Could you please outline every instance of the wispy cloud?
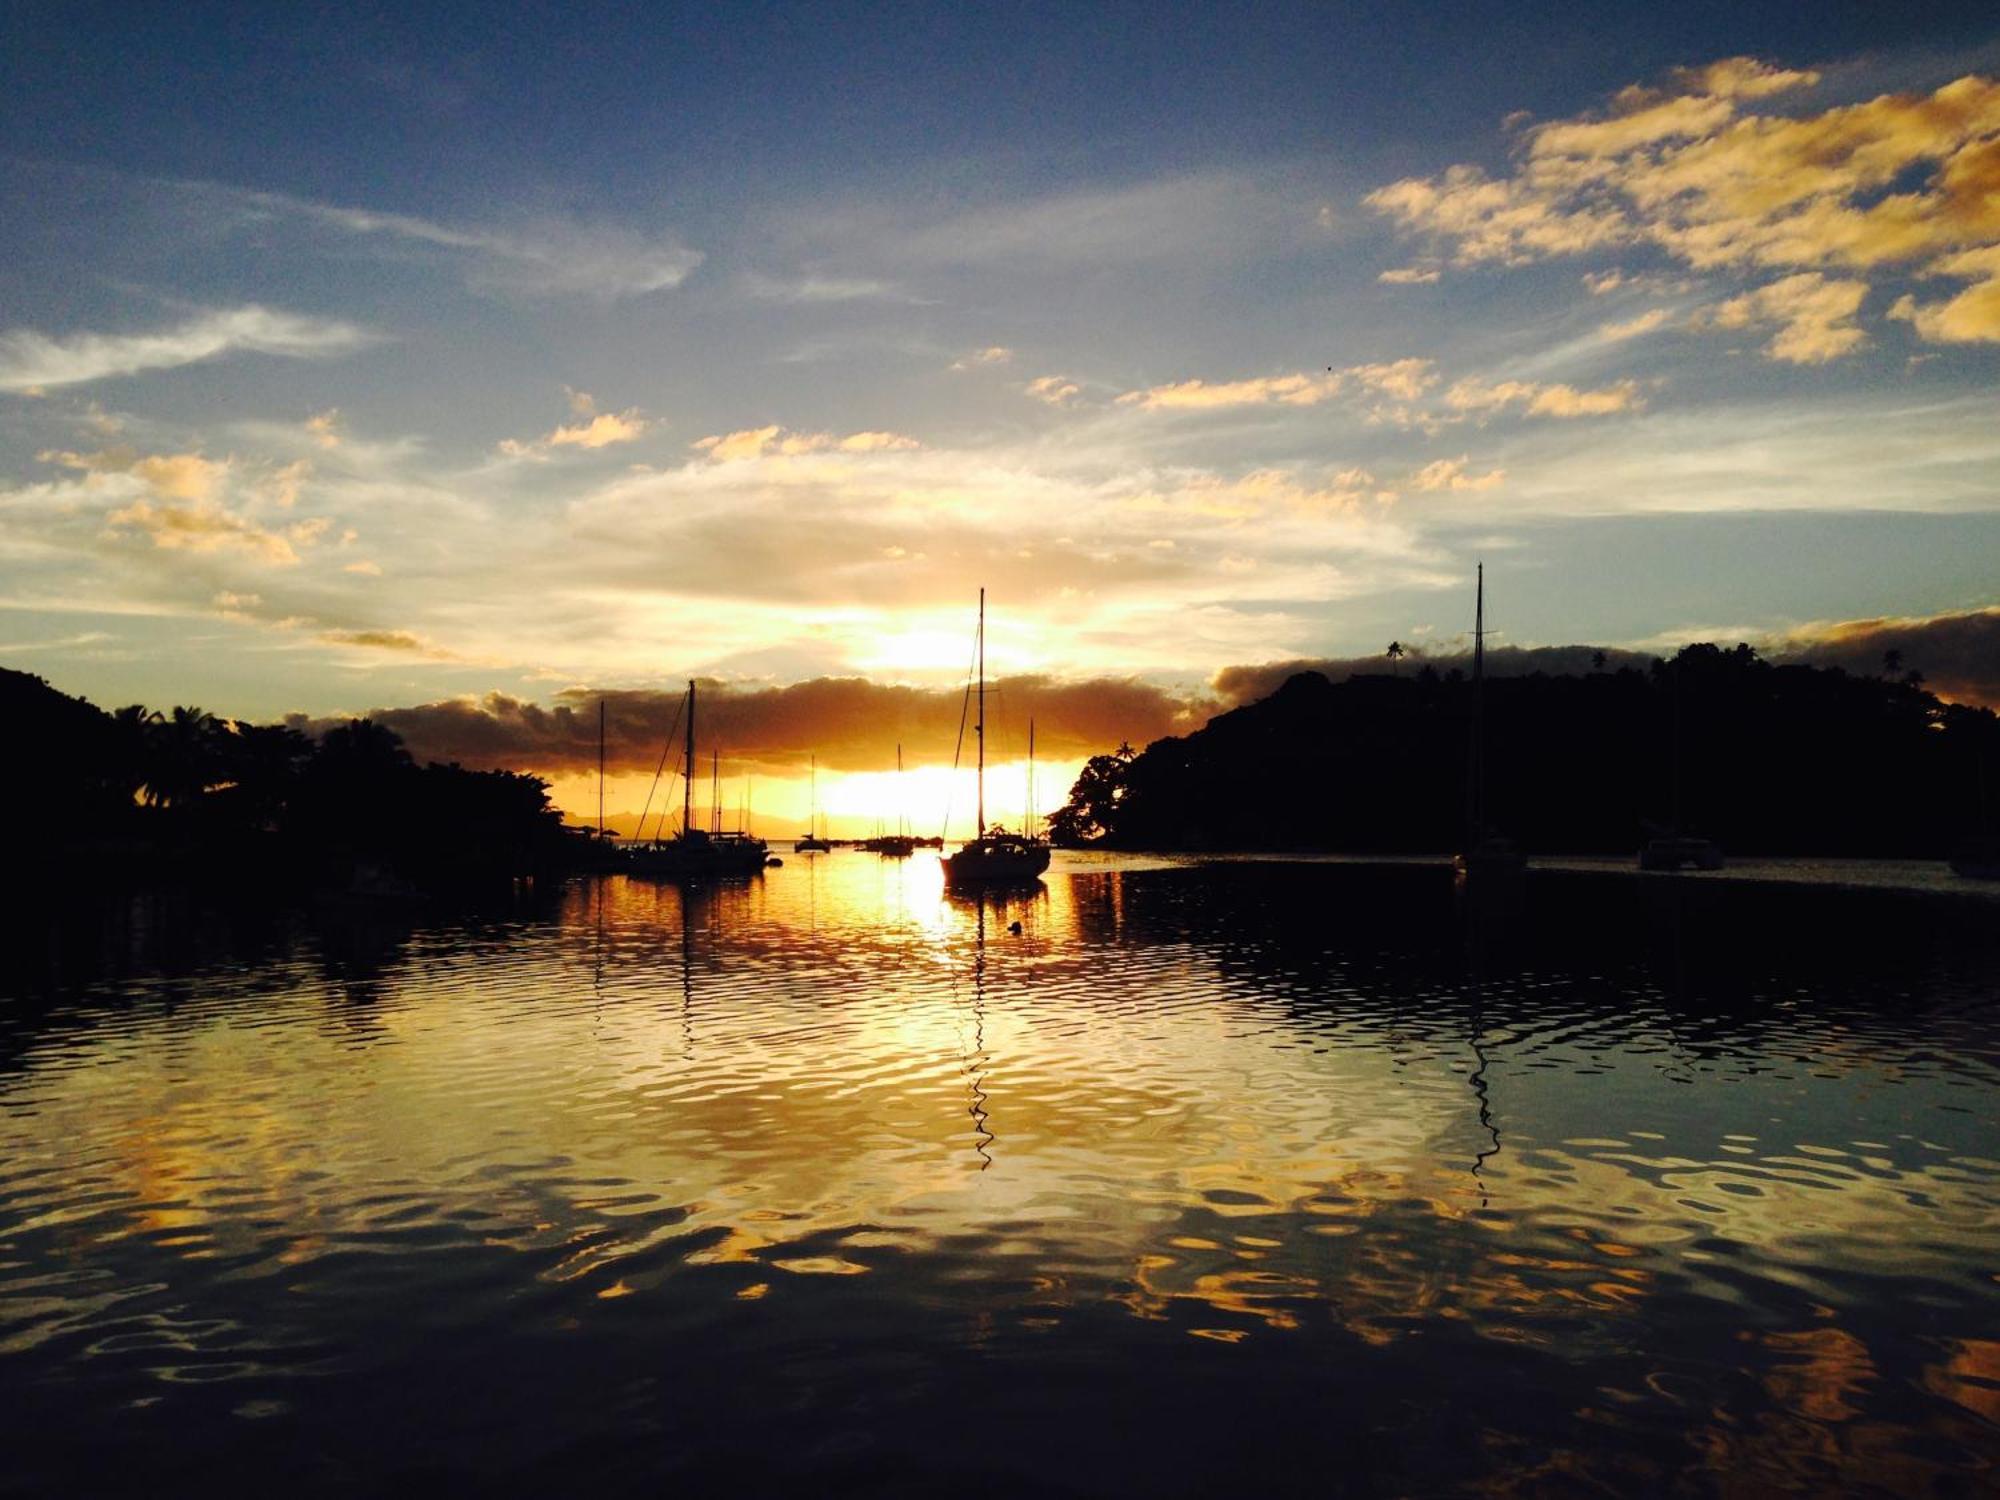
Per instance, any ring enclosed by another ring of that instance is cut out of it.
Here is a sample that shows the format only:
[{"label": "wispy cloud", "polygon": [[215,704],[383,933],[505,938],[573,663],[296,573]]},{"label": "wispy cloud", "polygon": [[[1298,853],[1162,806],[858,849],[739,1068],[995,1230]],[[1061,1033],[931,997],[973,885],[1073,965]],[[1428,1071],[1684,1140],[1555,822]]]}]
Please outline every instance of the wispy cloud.
[{"label": "wispy cloud", "polygon": [[0,390],[31,392],[112,377],[183,366],[235,352],[255,352],[295,358],[327,357],[351,352],[378,340],[378,335],[349,323],[288,313],[253,305],[204,312],[170,328],[144,333],[80,333],[58,338],[27,329],[0,334]]},{"label": "wispy cloud", "polygon": [[615,299],[679,287],[703,261],[704,255],[669,235],[647,235],[620,225],[549,219],[511,228],[451,225],[415,215],[324,203],[286,194],[249,191],[212,183],[177,184],[262,214],[288,217],[359,236],[380,237],[433,247],[461,257],[467,283],[476,290],[527,295],[584,295]]},{"label": "wispy cloud", "polygon": [[783,278],[751,271],[742,278],[742,284],[752,297],[766,301],[806,305],[864,301],[918,302],[922,300],[895,284],[879,278],[810,274]]}]

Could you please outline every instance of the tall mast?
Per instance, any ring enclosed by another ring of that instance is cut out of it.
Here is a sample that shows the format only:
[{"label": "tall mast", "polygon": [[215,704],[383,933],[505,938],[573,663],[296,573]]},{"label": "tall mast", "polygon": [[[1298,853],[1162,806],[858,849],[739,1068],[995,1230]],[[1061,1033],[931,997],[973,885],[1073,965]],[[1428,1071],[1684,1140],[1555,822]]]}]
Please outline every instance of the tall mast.
[{"label": "tall mast", "polygon": [[1028,736],[1027,785],[1027,805],[1023,833],[1033,837],[1034,829],[1034,804],[1035,800],[1034,779],[1034,745],[1035,731],[1034,720],[1031,715],[1029,721]]},{"label": "tall mast", "polygon": [[694,830],[692,819],[692,780],[695,762],[695,682],[690,680],[688,686],[688,703],[685,742],[683,837],[691,836]]},{"label": "tall mast", "polygon": [[605,766],[605,701],[600,697],[599,773],[597,831],[599,842],[601,847],[604,834],[604,788]]},{"label": "tall mast", "polygon": [[1471,773],[1468,792],[1468,847],[1476,843],[1481,834],[1484,812],[1483,699],[1483,562],[1478,565],[1473,666],[1473,719],[1471,739]]},{"label": "tall mast", "polygon": [[712,832],[719,834],[722,826],[721,819],[719,777],[719,751],[712,749],[711,756],[711,814]]},{"label": "tall mast", "polygon": [[980,588],[977,638],[978,696],[977,745],[977,836],[983,837],[985,830],[983,793],[984,741],[984,640],[985,588]]},{"label": "tall mast", "polygon": [[817,837],[816,762],[816,753],[810,757],[810,785],[809,824],[808,833],[809,837]]},{"label": "tall mast", "polygon": [[905,832],[905,821],[903,801],[903,766],[902,747],[899,742],[897,749],[899,820],[898,818],[898,834],[900,838]]}]

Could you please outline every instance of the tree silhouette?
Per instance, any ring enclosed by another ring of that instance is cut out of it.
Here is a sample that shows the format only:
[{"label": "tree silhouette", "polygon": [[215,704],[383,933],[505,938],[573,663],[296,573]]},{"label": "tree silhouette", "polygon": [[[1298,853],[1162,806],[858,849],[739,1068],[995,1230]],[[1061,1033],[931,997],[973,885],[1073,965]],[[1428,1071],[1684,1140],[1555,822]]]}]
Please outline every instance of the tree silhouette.
[{"label": "tree silhouette", "polygon": [[1898,649],[1892,648],[1885,651],[1883,655],[1884,674],[1892,679],[1900,673],[1904,654]]},{"label": "tree silhouette", "polygon": [[1406,655],[1406,648],[1397,640],[1392,640],[1387,649],[1386,655],[1394,670],[1399,675],[1399,663]]}]

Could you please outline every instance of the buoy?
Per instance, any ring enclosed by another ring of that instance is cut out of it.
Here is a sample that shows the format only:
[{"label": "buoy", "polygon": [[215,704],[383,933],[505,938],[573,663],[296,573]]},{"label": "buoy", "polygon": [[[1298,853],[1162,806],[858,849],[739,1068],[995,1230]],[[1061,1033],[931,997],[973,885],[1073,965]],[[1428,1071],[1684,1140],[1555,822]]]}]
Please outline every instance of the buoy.
[{"label": "buoy", "polygon": [[1018,936],[1022,934],[1023,928],[1022,924],[1018,919],[1009,924],[1008,930],[1010,934]]},{"label": "buoy", "polygon": [[775,856],[767,857],[766,868],[782,867],[784,862],[781,858]]}]

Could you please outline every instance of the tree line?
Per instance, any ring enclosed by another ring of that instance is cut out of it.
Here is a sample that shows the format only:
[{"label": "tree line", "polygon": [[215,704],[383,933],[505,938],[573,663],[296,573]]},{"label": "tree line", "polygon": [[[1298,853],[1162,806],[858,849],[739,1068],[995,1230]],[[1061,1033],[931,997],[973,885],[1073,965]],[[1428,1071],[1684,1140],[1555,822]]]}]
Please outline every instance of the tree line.
[{"label": "tree line", "polygon": [[184,706],[158,712],[136,704],[107,713],[26,673],[0,669],[0,760],[16,798],[14,825],[23,847],[70,863],[87,861],[104,876],[200,865],[217,878],[278,879],[342,885],[359,870],[381,871],[425,890],[474,885],[561,866],[570,847],[544,781],[531,775],[415,762],[394,732],[369,720],[352,720],[315,737],[289,725],[245,723]]},{"label": "tree line", "polygon": [[[2000,791],[2000,736],[1993,711],[1939,701],[1898,659],[1880,677],[1763,661],[1752,648],[1699,644],[1644,667],[1487,679],[1483,685],[1485,823],[1531,850],[1552,853],[1629,851],[1658,831],[1698,832],[1736,853],[1944,857],[1958,838],[1990,829]],[[1458,849],[1465,838],[1474,691],[1464,673],[1425,666],[1413,674],[1358,675],[1336,684],[1316,672],[1296,674],[1269,697],[1217,717],[1199,732],[1091,758],[1048,827],[1056,842],[1156,849],[1269,849],[1428,852]]]}]

